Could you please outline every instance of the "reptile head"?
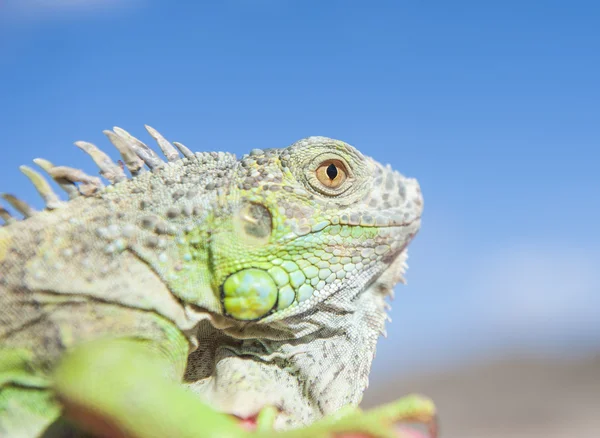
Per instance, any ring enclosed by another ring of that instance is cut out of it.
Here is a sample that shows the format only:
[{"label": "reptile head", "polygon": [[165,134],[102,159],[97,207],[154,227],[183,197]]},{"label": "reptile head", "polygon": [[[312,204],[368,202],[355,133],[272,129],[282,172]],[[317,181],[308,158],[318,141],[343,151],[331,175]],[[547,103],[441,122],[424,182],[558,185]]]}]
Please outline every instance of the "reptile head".
[{"label": "reptile head", "polygon": [[259,320],[266,323],[310,310],[321,301],[357,282],[368,284],[396,259],[419,229],[422,206],[422,199],[417,181],[405,177],[365,156],[346,143],[322,137],[310,137],[285,149],[255,150],[240,161],[233,188],[221,219],[211,236],[212,269],[215,288],[220,293],[224,314],[238,320]]},{"label": "reptile head", "polygon": [[201,347],[197,354],[205,359],[210,353],[214,367],[208,380],[194,376],[193,366],[188,369],[188,379],[218,407],[243,417],[252,415],[265,404],[277,405],[282,412],[281,422],[306,422],[349,403],[358,403],[366,384],[376,340],[382,331],[385,319],[385,296],[400,279],[405,266],[405,248],[419,229],[423,203],[418,183],[365,156],[344,142],[322,137],[310,137],[285,149],[255,150],[238,162],[232,186],[218,214],[219,221],[210,234],[210,256],[213,287],[221,299],[222,311],[228,322],[221,323],[219,334],[201,335],[222,338],[218,347],[209,353]]}]

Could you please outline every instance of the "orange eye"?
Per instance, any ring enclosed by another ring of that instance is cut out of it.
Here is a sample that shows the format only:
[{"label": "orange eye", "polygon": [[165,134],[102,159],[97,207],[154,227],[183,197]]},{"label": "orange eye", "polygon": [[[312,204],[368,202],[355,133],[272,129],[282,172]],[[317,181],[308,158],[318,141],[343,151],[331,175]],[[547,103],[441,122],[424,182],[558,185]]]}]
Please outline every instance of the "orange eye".
[{"label": "orange eye", "polygon": [[345,166],[340,160],[327,160],[320,164],[316,171],[316,176],[319,182],[328,188],[335,189],[340,187],[348,177],[347,171]]}]

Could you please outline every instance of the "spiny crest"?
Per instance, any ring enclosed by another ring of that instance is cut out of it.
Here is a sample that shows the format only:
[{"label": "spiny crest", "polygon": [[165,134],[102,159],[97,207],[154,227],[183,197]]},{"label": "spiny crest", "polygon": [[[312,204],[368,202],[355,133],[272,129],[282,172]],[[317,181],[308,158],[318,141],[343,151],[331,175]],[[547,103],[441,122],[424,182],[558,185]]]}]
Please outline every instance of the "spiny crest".
[{"label": "spiny crest", "polygon": [[[112,185],[128,179],[123,167],[128,169],[132,178],[146,171],[146,167],[150,170],[159,168],[167,163],[157,153],[141,141],[123,129],[115,126],[112,131],[108,130],[103,131],[110,141],[118,150],[122,158],[123,162],[116,163],[105,153],[93,144],[79,140],[74,144],[88,154],[99,168],[101,176],[105,178]],[[81,170],[66,166],[57,166],[45,159],[37,158],[32,161],[49,175],[67,194],[70,199],[80,196],[92,196],[105,186],[99,177],[89,175]],[[37,171],[27,166],[21,166],[19,168],[32,183],[44,201],[46,209],[50,210],[62,208],[65,204],[55,192],[45,177]],[[195,155],[183,144],[176,142],[171,143],[152,127],[145,125],[146,130],[155,140],[169,163],[181,159],[181,154],[185,158],[190,158]],[[1,197],[25,218],[33,216],[37,211],[27,203],[11,194],[1,193]],[[0,205],[0,217],[6,225],[16,220],[8,211]]]}]

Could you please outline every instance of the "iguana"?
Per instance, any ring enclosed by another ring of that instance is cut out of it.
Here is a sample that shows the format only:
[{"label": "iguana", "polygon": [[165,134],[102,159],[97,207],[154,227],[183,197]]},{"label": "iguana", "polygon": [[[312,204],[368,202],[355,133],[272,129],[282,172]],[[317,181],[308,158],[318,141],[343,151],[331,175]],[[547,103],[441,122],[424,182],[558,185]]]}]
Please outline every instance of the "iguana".
[{"label": "iguana", "polygon": [[117,164],[90,142],[75,143],[95,161],[108,185],[82,171],[40,159],[33,160],[70,196],[68,201],[61,200],[44,177],[30,167],[20,167],[46,202],[44,211],[37,211],[11,194],[1,196],[25,218],[17,220],[2,208],[0,214],[6,223],[0,231],[0,437],[62,436],[86,431],[97,436],[140,437],[191,436],[239,436],[247,434],[233,418],[257,424],[256,435],[327,436],[344,431],[396,437],[393,423],[400,420],[432,422],[435,410],[429,400],[415,395],[367,413],[354,411],[366,386],[377,339],[384,330],[387,306],[385,300],[405,271],[406,247],[419,229],[423,203],[418,183],[365,156],[347,143],[323,137],[308,137],[284,149],[255,149],[240,159],[225,152],[193,153],[181,143],[171,143],[155,130],[147,127],[168,161],[125,130],[104,131],[124,160]]}]

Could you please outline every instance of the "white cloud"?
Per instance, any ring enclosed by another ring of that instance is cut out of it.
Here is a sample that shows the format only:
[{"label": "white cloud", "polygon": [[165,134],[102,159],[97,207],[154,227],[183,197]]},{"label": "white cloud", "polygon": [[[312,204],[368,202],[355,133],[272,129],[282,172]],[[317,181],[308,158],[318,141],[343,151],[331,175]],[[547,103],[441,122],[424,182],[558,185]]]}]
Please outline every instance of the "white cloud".
[{"label": "white cloud", "polygon": [[473,265],[473,279],[469,288],[472,302],[471,306],[477,309],[485,325],[509,335],[529,337],[544,337],[556,334],[568,335],[585,334],[600,328],[600,254],[590,251],[558,244],[553,247],[534,245],[525,245],[507,248],[491,256],[485,257]]},{"label": "white cloud", "polygon": [[[600,342],[600,250],[581,248],[567,239],[552,246],[527,239],[496,246],[474,243],[456,222],[430,225],[431,232],[420,235],[410,258],[411,268],[408,273],[409,286],[398,288],[392,311],[393,323],[388,325],[389,338],[380,342],[374,366],[376,371],[396,372],[400,369],[435,369],[453,362],[494,357],[507,353],[526,351],[530,354],[569,354],[597,348]],[[554,241],[549,237],[545,242]]]}]

